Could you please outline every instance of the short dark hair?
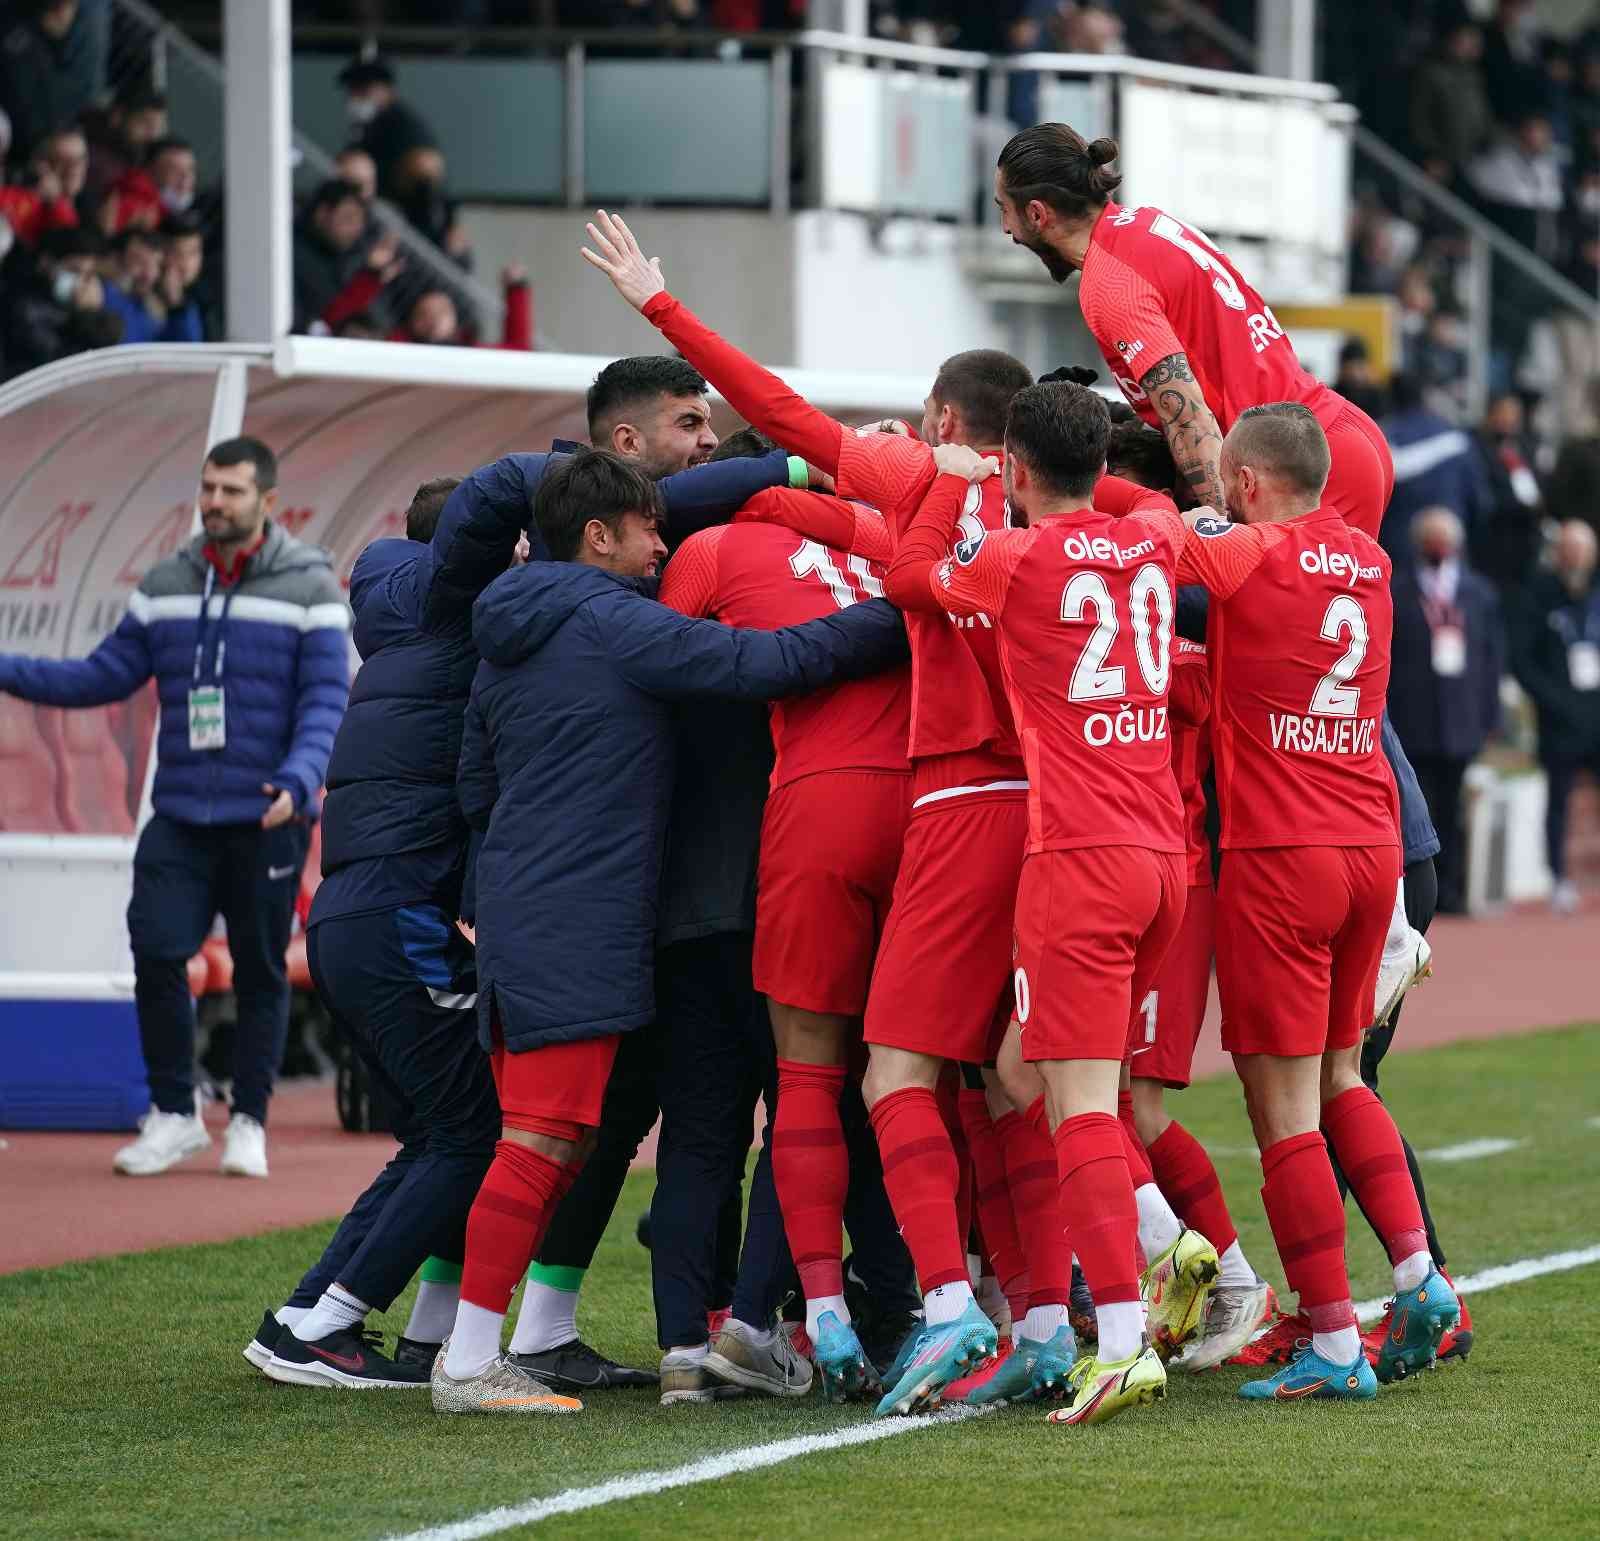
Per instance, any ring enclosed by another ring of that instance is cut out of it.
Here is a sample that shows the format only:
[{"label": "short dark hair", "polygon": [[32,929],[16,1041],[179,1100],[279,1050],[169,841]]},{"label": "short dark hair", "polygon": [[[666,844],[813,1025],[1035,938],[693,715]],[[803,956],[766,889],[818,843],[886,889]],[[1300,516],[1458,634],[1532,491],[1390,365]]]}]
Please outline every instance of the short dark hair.
[{"label": "short dark hair", "polygon": [[1068,497],[1089,497],[1105,465],[1111,426],[1105,401],[1088,388],[1064,382],[1054,382],[1021,390],[1013,399],[1005,427],[1005,452],[1022,460],[1046,489]]},{"label": "short dark hair", "polygon": [[459,477],[445,476],[426,481],[417,488],[405,517],[406,534],[408,539],[421,542],[431,541],[443,509],[451,494],[463,479]]},{"label": "short dark hair", "polygon": [[603,426],[613,423],[627,412],[655,398],[701,396],[708,394],[707,381],[687,360],[673,356],[645,355],[619,359],[602,369],[589,389],[586,400],[586,415],[591,440],[599,437]]},{"label": "short dark hair", "polygon": [[383,59],[371,58],[354,60],[342,69],[337,77],[337,82],[347,90],[359,90],[373,84],[395,85],[396,77],[392,68]]},{"label": "short dark hair", "polygon": [[[1397,371],[1390,376],[1389,385],[1391,410],[1398,412],[1414,410],[1423,405],[1425,398],[1423,384],[1419,376],[1409,372]],[[1600,392],[1594,399],[1600,402]]]},{"label": "short dark hair", "polygon": [[1178,483],[1178,472],[1166,437],[1160,430],[1150,427],[1134,415],[1127,420],[1113,424],[1106,453],[1108,470],[1149,489],[1171,493]]},{"label": "short dark hair", "polygon": [[40,238],[37,249],[39,254],[59,261],[67,258],[87,255],[96,257],[103,256],[107,249],[106,239],[96,227],[89,225],[46,231]]},{"label": "short dark hair", "polygon": [[576,559],[587,523],[597,519],[615,531],[628,512],[660,518],[661,508],[656,484],[638,468],[607,451],[584,448],[558,460],[546,470],[534,499],[533,516],[535,525],[553,560],[570,561]]},{"label": "short dark hair", "polygon": [[709,459],[714,462],[740,458],[761,458],[781,448],[777,443],[758,429],[747,426],[730,434],[719,442]]},{"label": "short dark hair", "polygon": [[273,451],[259,439],[249,436],[239,436],[218,442],[207,451],[204,461],[223,467],[247,463],[253,464],[257,489],[263,493],[277,486],[277,462]]},{"label": "short dark hair", "polygon": [[193,154],[193,144],[187,140],[176,136],[168,136],[152,141],[147,148],[145,166],[151,166],[162,154],[172,151],[185,151]]},{"label": "short dark hair", "polygon": [[204,237],[204,227],[199,217],[189,210],[167,215],[159,225],[159,233],[169,241],[191,237]]},{"label": "short dark hair", "polygon": [[1008,410],[1016,394],[1033,384],[1030,370],[1013,356],[997,350],[979,349],[960,353],[943,361],[929,394],[937,404],[953,406],[974,439],[983,444],[999,443],[1004,434]]},{"label": "short dark hair", "polygon": [[165,93],[144,82],[138,82],[113,101],[113,109],[127,115],[152,110],[167,111],[169,103]]},{"label": "short dark hair", "polygon": [[997,161],[1004,191],[1017,205],[1039,200],[1069,218],[1080,219],[1099,211],[1120,185],[1121,175],[1102,169],[1119,158],[1117,141],[1104,136],[1087,143],[1079,132],[1062,123],[1040,123],[1024,129],[1008,140]]},{"label": "short dark hair", "polygon": [[324,209],[331,209],[347,201],[363,203],[361,193],[355,185],[341,178],[329,178],[320,183],[313,194],[309,211],[314,214]]},{"label": "short dark hair", "polygon": [[133,244],[142,244],[161,251],[166,250],[167,240],[162,231],[146,229],[138,226],[129,226],[116,234],[111,241],[112,251],[119,257],[124,256]]},{"label": "short dark hair", "polygon": [[1328,479],[1331,460],[1327,437],[1313,412],[1301,403],[1279,402],[1254,406],[1241,413],[1226,439],[1230,455],[1236,464],[1247,464],[1281,478],[1297,491],[1309,496],[1320,496]]}]

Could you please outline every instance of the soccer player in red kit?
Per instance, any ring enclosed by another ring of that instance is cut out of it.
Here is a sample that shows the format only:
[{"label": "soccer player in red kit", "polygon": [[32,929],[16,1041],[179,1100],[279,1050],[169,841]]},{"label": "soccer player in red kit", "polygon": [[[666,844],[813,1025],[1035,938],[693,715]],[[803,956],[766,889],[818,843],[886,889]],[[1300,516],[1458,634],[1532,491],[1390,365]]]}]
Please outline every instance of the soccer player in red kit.
[{"label": "soccer player in red kit", "polygon": [[1116,142],[1102,137],[1088,144],[1068,125],[1044,122],[1014,135],[999,156],[994,190],[1006,234],[1035,253],[1058,283],[1081,270],[1079,303],[1087,325],[1126,398],[1145,421],[1165,431],[1184,483],[1196,501],[1227,512],[1218,463],[1223,435],[1249,406],[1285,400],[1303,403],[1314,413],[1328,438],[1333,470],[1323,505],[1375,538],[1395,480],[1392,457],[1381,431],[1368,415],[1305,372],[1270,308],[1229,259],[1202,234],[1161,209],[1123,207],[1110,200],[1122,178],[1105,168],[1118,157]]},{"label": "soccer player in red kit", "polygon": [[1243,412],[1226,439],[1220,463],[1235,524],[1208,514],[1195,523],[1178,568],[1180,580],[1204,582],[1212,596],[1209,654],[1223,862],[1215,929],[1223,1045],[1234,1056],[1262,1159],[1264,1204],[1286,1275],[1312,1325],[1312,1342],[1278,1374],[1240,1387],[1244,1398],[1368,1398],[1377,1385],[1361,1349],[1346,1271],[1344,1214],[1322,1130],[1333,1147],[1361,1206],[1383,1238],[1394,1268],[1395,1320],[1377,1369],[1385,1381],[1426,1365],[1459,1309],[1452,1289],[1431,1261],[1416,1195],[1392,1118],[1359,1076],[1359,1054],[1400,865],[1395,784],[1378,737],[1387,686],[1392,618],[1388,559],[1376,542],[1321,503],[1329,465],[1328,442],[1312,410],[1292,401]]},{"label": "soccer player in red kit", "polygon": [[[752,982],[768,999],[777,1053],[779,1094],[772,1135],[773,1173],[791,1249],[806,1300],[806,1328],[829,1399],[840,1400],[876,1382],[844,1301],[841,1243],[849,1167],[839,1110],[853,1025],[865,1008],[874,955],[889,909],[910,809],[910,775],[906,752],[909,721],[910,670],[901,669],[771,705],[775,765],[762,828]],[[682,613],[742,627],[776,628],[832,613],[883,593],[883,567],[821,545],[777,523],[738,522],[689,536],[666,569],[659,599]],[[775,489],[768,500],[803,499],[816,495]]]},{"label": "soccer player in red kit", "polygon": [[1118,1086],[1135,1002],[1144,995],[1181,922],[1185,883],[1182,807],[1171,767],[1168,709],[1176,559],[1185,537],[1184,521],[1170,512],[1110,517],[1091,506],[1104,463],[1111,422],[1103,401],[1079,385],[1053,383],[1024,390],[1012,402],[1005,435],[1005,481],[1012,510],[1028,524],[960,539],[950,557],[938,563],[952,530],[953,504],[930,497],[898,547],[888,590],[911,573],[954,615],[987,617],[994,628],[1028,773],[1029,842],[1015,909],[1014,1017],[1001,1058],[1014,1047],[1039,1072],[1055,1148],[1061,1212],[1095,1302],[1099,1345],[1071,1371],[1072,1402],[1051,1418],[1067,1423],[1098,1422],[1165,1394],[1165,1367],[1145,1337],[1137,1255],[1138,1214],[1123,1128],[1117,1116]]},{"label": "soccer player in red kit", "polygon": [[[921,1282],[927,1323],[901,1377],[879,1405],[880,1413],[911,1411],[994,1353],[998,1334],[973,1297],[957,1210],[958,1162],[935,1092],[946,1061],[981,1063],[992,1057],[1000,1005],[1010,974],[1010,921],[1027,830],[1026,777],[990,626],[938,612],[908,615],[913,680],[909,742],[913,805],[892,905],[871,982],[864,1031],[871,1053],[863,1089],[883,1158],[885,1185]],[[988,350],[958,355],[942,366],[925,405],[922,439],[888,433],[858,434],[811,406],[704,325],[667,292],[657,264],[646,259],[624,222],[602,211],[588,228],[593,247],[583,252],[752,425],[837,479],[840,493],[873,505],[894,528],[909,521],[938,472],[931,443],[954,442],[998,452],[1010,400],[1031,378],[1022,364]],[[1004,490],[995,479],[973,491],[961,514],[965,533],[1001,528],[1005,521]]]}]

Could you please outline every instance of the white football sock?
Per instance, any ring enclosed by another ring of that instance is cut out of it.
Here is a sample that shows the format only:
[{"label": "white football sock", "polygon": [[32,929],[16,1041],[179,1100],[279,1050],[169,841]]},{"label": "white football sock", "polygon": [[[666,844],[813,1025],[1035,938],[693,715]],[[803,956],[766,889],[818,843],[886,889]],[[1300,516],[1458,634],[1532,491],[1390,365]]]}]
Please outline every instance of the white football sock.
[{"label": "white football sock", "polygon": [[1097,1358],[1102,1364],[1126,1360],[1139,1352],[1142,1346],[1145,1327],[1144,1309],[1140,1301],[1124,1301],[1096,1307],[1098,1334]]},{"label": "white football sock", "polygon": [[709,1351],[709,1343],[702,1343],[694,1345],[675,1347],[669,1350],[670,1355],[677,1357],[681,1361],[697,1364],[703,1362]]},{"label": "white football sock", "polygon": [[280,1325],[291,1329],[311,1311],[311,1307],[294,1306],[286,1304],[275,1312],[275,1318]]},{"label": "white football sock", "polygon": [[1139,1227],[1139,1243],[1147,1258],[1153,1262],[1176,1241],[1182,1232],[1183,1226],[1155,1184],[1147,1183],[1135,1190]]},{"label": "white football sock", "polygon": [[1046,1343],[1067,1320],[1067,1309],[1065,1305],[1057,1303],[1029,1307],[1018,1336],[1037,1343]]},{"label": "white football sock", "polygon": [[1236,1238],[1221,1255],[1220,1262],[1219,1284],[1226,1286],[1250,1286],[1255,1284],[1257,1276],[1246,1258],[1239,1242]]},{"label": "white football sock", "polygon": [[1393,1266],[1394,1285],[1397,1291],[1416,1290],[1427,1278],[1434,1267],[1430,1252],[1423,1250],[1410,1255]]},{"label": "white football sock", "polygon": [[963,1314],[969,1305],[975,1303],[975,1296],[969,1283],[963,1279],[936,1287],[924,1296],[925,1319],[929,1326],[941,1325],[955,1320]]},{"label": "white football sock", "polygon": [[463,1301],[459,1304],[455,1322],[448,1341],[444,1371],[453,1379],[468,1380],[487,1371],[500,1355],[504,1315]]},{"label": "white football sock", "polygon": [[441,1343],[451,1330],[459,1304],[460,1290],[459,1280],[448,1283],[424,1280],[419,1285],[404,1336],[413,1341],[434,1344]]},{"label": "white football sock", "polygon": [[1341,1367],[1352,1365],[1361,1354],[1361,1343],[1358,1327],[1351,1325],[1329,1333],[1314,1333],[1312,1337],[1312,1348],[1318,1355],[1331,1364]]},{"label": "white football sock", "polygon": [[807,1298],[805,1324],[807,1334],[815,1344],[821,1315],[826,1312],[833,1312],[842,1324],[849,1325],[852,1319],[843,1295],[830,1295],[825,1297]]},{"label": "white football sock", "polygon": [[578,1292],[558,1289],[530,1278],[525,1283],[510,1350],[516,1354],[538,1353],[561,1346],[577,1338],[576,1315]]},{"label": "white football sock", "polygon": [[728,1325],[733,1327],[753,1345],[759,1347],[766,1347],[772,1344],[777,1329],[770,1327],[763,1328],[730,1316]]},{"label": "white football sock", "polygon": [[327,1289],[314,1307],[290,1329],[301,1342],[315,1342],[339,1330],[356,1326],[362,1323],[371,1308],[336,1283]]}]

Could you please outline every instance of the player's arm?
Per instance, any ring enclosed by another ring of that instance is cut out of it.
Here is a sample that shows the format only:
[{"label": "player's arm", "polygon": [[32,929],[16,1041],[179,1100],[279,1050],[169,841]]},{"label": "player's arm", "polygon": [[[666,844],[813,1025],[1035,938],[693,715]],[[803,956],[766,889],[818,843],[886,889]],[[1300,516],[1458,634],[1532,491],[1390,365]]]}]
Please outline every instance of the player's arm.
[{"label": "player's arm", "polygon": [[902,610],[939,613],[948,609],[934,579],[935,569],[947,557],[972,482],[962,472],[948,472],[937,475],[903,534],[885,578],[885,595]]},{"label": "player's arm", "polygon": [[821,493],[791,489],[769,489],[750,499],[736,515],[736,523],[746,521],[781,525],[831,548],[886,563],[894,553],[888,526],[880,513],[862,504]]},{"label": "player's arm", "polygon": [[719,587],[718,566],[718,546],[728,526],[718,526],[691,536],[675,549],[666,566],[657,597],[661,603],[688,617],[714,618]]},{"label": "player's arm", "polygon": [[1284,532],[1269,524],[1247,525],[1233,523],[1205,509],[1197,516],[1185,515],[1186,532],[1183,538],[1176,567],[1177,584],[1202,584],[1216,600],[1226,600],[1244,584]]},{"label": "player's arm", "polygon": [[747,422],[830,475],[837,475],[840,445],[847,428],[806,402],[775,376],[709,328],[667,292],[658,259],[647,259],[623,219],[601,210],[586,229],[596,249],[583,248],[583,259],[607,274],[623,298],[649,320],[718,391]]},{"label": "player's arm", "polygon": [[971,615],[1000,613],[1012,573],[1026,543],[1026,531],[999,531],[980,536],[960,542],[949,557],[951,536],[957,527],[971,486],[996,472],[997,462],[964,446],[944,445],[933,453],[940,471],[902,536],[885,582],[885,594],[904,609]]},{"label": "player's arm", "polygon": [[1173,642],[1169,697],[1169,709],[1174,721],[1189,727],[1199,727],[1210,716],[1212,697],[1206,650],[1204,646],[1179,638]]},{"label": "player's arm", "polygon": [[1092,497],[1092,505],[1098,511],[1118,518],[1140,512],[1164,512],[1176,515],[1178,511],[1175,503],[1166,494],[1113,474],[1108,473],[1101,476],[1095,486]]},{"label": "player's arm", "polygon": [[1160,420],[1180,476],[1198,503],[1209,505],[1220,513],[1226,513],[1226,501],[1220,474],[1221,430],[1196,380],[1186,354],[1178,352],[1163,358],[1139,380]]}]

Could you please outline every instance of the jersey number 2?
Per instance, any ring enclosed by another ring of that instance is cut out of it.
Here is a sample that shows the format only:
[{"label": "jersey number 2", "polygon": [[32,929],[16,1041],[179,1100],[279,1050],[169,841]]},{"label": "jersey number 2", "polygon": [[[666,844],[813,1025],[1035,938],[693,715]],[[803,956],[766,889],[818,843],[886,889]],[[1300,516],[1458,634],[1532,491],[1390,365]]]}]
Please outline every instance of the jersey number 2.
[{"label": "jersey number 2", "polygon": [[[1105,666],[1120,625],[1115,603],[1102,574],[1089,570],[1075,574],[1063,590],[1060,614],[1064,622],[1083,623],[1086,609],[1094,610],[1095,626],[1072,673],[1068,699],[1079,703],[1126,697],[1126,670],[1122,665]],[[1149,563],[1139,569],[1128,589],[1136,657],[1145,684],[1152,695],[1166,694],[1170,672],[1170,647],[1174,617],[1173,597],[1164,570]],[[1152,626],[1150,604],[1154,600],[1155,622]]]},{"label": "jersey number 2", "polygon": [[1369,630],[1366,616],[1359,602],[1349,595],[1338,595],[1331,600],[1321,625],[1320,637],[1337,645],[1348,634],[1348,644],[1345,652],[1319,682],[1313,694],[1309,710],[1314,715],[1334,717],[1356,717],[1359,713],[1360,689],[1347,683],[1360,668],[1369,646]]}]

